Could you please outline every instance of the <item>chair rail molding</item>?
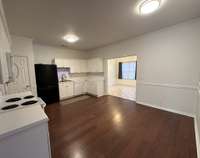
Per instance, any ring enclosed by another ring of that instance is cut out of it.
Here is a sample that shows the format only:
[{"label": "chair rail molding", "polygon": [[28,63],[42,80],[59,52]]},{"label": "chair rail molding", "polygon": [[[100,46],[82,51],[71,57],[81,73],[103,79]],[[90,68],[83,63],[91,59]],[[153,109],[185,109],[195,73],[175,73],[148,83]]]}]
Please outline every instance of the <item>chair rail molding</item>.
[{"label": "chair rail molding", "polygon": [[138,84],[148,85],[152,86],[165,87],[179,89],[185,89],[196,90],[194,91],[198,90],[198,86],[187,85],[181,84],[172,84],[160,83],[150,82],[138,80],[137,83]]}]

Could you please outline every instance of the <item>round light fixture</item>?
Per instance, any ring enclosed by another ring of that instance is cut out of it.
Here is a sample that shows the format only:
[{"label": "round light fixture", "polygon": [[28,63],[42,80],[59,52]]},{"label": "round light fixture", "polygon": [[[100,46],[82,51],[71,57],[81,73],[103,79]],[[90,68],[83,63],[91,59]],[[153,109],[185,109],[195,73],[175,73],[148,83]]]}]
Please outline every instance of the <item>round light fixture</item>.
[{"label": "round light fixture", "polygon": [[68,42],[70,43],[74,43],[78,41],[79,39],[79,37],[73,34],[68,34],[64,36],[63,39]]},{"label": "round light fixture", "polygon": [[162,0],[147,0],[143,1],[142,3],[140,3],[139,7],[139,11],[141,15],[144,15],[152,13],[159,9],[161,1]]}]

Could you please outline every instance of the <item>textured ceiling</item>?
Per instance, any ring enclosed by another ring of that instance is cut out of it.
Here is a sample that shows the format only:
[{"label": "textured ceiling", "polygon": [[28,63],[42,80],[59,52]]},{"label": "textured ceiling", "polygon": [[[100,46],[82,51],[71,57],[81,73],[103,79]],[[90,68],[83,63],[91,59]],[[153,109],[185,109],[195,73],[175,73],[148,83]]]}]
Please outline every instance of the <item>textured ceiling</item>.
[{"label": "textured ceiling", "polygon": [[[135,7],[138,1],[134,0],[3,0],[4,7],[10,31],[13,34],[25,36],[33,38],[38,43],[53,45],[65,45],[71,49],[88,50],[103,46],[111,43],[126,39],[159,29],[168,26],[200,16],[200,0],[164,0],[159,11],[147,16],[140,16],[135,11]],[[80,41],[74,44],[68,44],[61,39],[67,32],[73,32],[80,37]]]}]

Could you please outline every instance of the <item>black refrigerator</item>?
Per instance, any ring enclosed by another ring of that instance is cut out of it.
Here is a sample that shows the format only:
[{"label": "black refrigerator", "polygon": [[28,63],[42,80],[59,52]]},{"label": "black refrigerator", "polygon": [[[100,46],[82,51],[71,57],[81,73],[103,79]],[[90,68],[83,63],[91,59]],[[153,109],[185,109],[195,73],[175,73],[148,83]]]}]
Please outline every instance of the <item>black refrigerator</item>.
[{"label": "black refrigerator", "polygon": [[36,78],[37,90],[38,96],[42,98],[47,104],[52,104],[50,103],[58,102],[59,100],[59,90],[58,81],[57,70],[57,66],[55,65],[39,64],[35,64],[35,70]]}]

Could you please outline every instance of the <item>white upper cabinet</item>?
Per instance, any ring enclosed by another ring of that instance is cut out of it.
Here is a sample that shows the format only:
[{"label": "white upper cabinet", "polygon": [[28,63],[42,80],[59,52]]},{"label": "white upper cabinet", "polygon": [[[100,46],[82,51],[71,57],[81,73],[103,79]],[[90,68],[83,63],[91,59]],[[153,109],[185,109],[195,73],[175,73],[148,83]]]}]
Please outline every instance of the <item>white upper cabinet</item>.
[{"label": "white upper cabinet", "polygon": [[7,25],[6,20],[3,9],[2,1],[0,0],[0,74],[1,72],[0,77],[0,83],[5,83],[9,81],[9,73],[6,54],[7,53],[11,52],[10,40],[10,36],[9,34]]},{"label": "white upper cabinet", "polygon": [[54,62],[52,62],[58,66],[56,67],[65,67],[65,64],[63,59],[59,59],[58,58],[54,59]]},{"label": "white upper cabinet", "polygon": [[103,72],[103,60],[100,58],[95,58],[87,60],[85,59],[56,59],[58,58],[54,59],[54,64],[56,64],[58,68],[59,67],[68,67],[70,68],[70,72],[73,73],[78,73],[95,72]]},{"label": "white upper cabinet", "polygon": [[88,72],[87,67],[87,60],[79,60],[80,70],[80,72],[84,73]]},{"label": "white upper cabinet", "polygon": [[80,67],[79,60],[75,59],[71,59],[70,72],[73,73],[80,73]]},{"label": "white upper cabinet", "polygon": [[103,72],[103,60],[100,58],[91,58],[93,59],[89,59],[88,62],[88,72]]}]

